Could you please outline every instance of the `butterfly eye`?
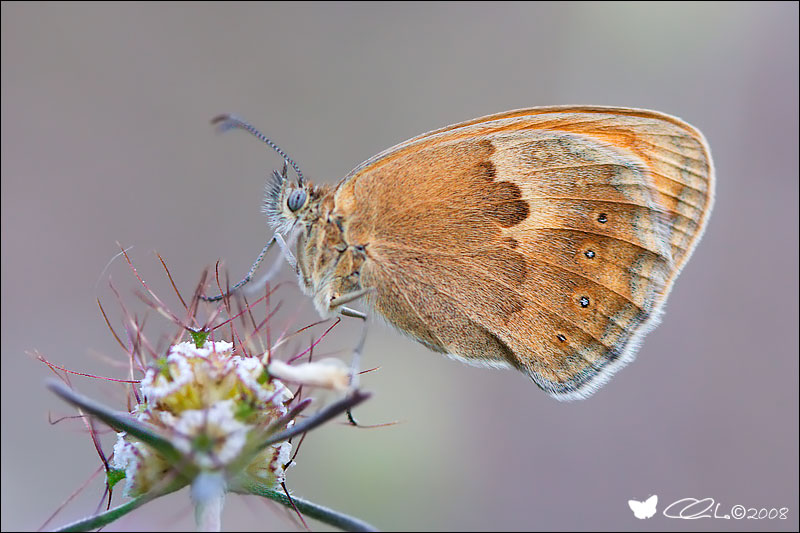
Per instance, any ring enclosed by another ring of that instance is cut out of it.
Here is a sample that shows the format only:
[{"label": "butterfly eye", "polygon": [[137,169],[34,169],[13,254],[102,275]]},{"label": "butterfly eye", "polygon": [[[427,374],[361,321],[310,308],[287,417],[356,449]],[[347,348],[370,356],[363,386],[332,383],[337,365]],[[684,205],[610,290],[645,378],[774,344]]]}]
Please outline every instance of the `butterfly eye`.
[{"label": "butterfly eye", "polygon": [[306,198],[306,191],[303,189],[294,189],[290,194],[287,200],[287,207],[293,212],[298,210],[305,204]]}]

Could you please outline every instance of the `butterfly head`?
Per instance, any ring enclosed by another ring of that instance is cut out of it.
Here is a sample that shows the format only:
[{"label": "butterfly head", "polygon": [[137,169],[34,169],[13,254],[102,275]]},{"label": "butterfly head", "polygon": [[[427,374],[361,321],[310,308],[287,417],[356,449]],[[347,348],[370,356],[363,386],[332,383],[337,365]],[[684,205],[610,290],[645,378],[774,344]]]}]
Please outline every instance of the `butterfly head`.
[{"label": "butterfly head", "polygon": [[[319,200],[327,190],[307,183],[301,171],[295,162],[275,143],[250,124],[234,115],[224,114],[214,118],[211,122],[217,127],[218,131],[223,132],[233,129],[239,129],[247,132],[277,152],[285,161],[281,172],[275,170],[267,183],[263,209],[273,227],[281,233],[287,232],[299,222],[307,224],[314,220]],[[296,182],[292,183],[288,178],[288,168],[290,164],[297,176]]]},{"label": "butterfly head", "polygon": [[263,211],[267,216],[271,226],[281,233],[286,233],[298,223],[307,224],[316,218],[316,212],[318,208],[319,200],[325,192],[321,188],[300,180],[293,182],[288,179],[286,165],[281,173],[275,170],[267,184],[263,207]]}]

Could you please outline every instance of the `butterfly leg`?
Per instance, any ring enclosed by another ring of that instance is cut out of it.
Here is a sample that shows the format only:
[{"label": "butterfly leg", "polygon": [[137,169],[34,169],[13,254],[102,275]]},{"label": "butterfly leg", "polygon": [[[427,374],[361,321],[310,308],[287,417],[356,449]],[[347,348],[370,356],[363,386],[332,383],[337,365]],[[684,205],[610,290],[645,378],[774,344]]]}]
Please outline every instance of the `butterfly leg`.
[{"label": "butterfly leg", "polygon": [[344,306],[342,306],[340,311],[342,315],[354,318],[358,318],[366,321],[367,316],[366,313]]},{"label": "butterfly leg", "polygon": [[375,289],[369,288],[354,291],[332,299],[329,305],[329,309],[333,310],[337,309],[344,316],[362,319],[362,332],[359,342],[353,352],[353,356],[351,365],[350,384],[351,388],[358,386],[358,375],[360,364],[360,360],[366,338],[367,328],[367,314],[348,307],[343,305],[361,298]]},{"label": "butterfly leg", "polygon": [[[285,258],[295,272],[295,273],[299,273],[298,262],[286,241],[280,233],[275,233],[273,238],[278,244]],[[291,232],[290,240],[294,241],[297,232]],[[279,262],[276,262],[276,264],[273,268],[279,267]]]},{"label": "butterfly leg", "polygon": [[[353,351],[350,375],[350,389],[355,389],[358,385],[360,362],[367,334],[367,315],[358,311],[343,307],[341,311],[343,315],[362,319],[362,329],[359,341]],[[347,418],[350,424],[357,427],[366,427],[358,422],[354,417],[350,407],[346,412]]]},{"label": "butterfly leg", "polygon": [[[273,237],[280,248],[283,256],[296,274],[300,273],[296,257],[294,255],[291,250],[289,245],[282,235],[277,234]],[[282,263],[281,259],[277,259],[270,268],[267,273],[262,276],[255,284],[256,287],[263,287],[267,281],[274,277],[282,267]],[[293,243],[294,234],[290,234],[289,241]]]},{"label": "butterfly leg", "polygon": [[[362,321],[362,332],[358,343],[353,351],[350,375],[350,388],[356,388],[358,385],[360,362],[367,334],[367,314],[363,312],[347,307],[343,304],[354,301],[373,291],[371,288],[354,291],[332,299],[329,305],[332,310],[338,307],[341,315],[361,319]],[[364,428],[371,427],[359,423],[353,416],[351,409],[347,409],[346,413],[349,423],[354,426]]]},{"label": "butterfly leg", "polygon": [[[361,337],[353,352],[353,363],[351,367],[350,382],[350,388],[352,389],[358,386],[359,368],[358,363],[362,355],[367,333],[367,317],[366,313],[351,309],[343,306],[340,313],[344,316],[348,316],[361,319],[363,320]],[[369,425],[363,424],[356,420],[350,408],[347,408],[346,413],[348,421],[352,426],[364,429],[383,427],[396,424],[398,421]]]},{"label": "butterfly leg", "polygon": [[[251,281],[253,275],[260,265],[273,244],[277,243],[281,250],[283,256],[296,272],[298,270],[297,262],[288,245],[281,234],[275,233],[268,243],[264,247],[251,267],[248,273],[242,280],[237,283],[226,293],[221,293],[214,296],[200,296],[200,299],[211,302],[220,300],[224,297],[233,293],[237,290]],[[270,269],[262,281],[269,279],[275,275],[281,264],[279,259]]]},{"label": "butterfly leg", "polygon": [[[332,299],[329,304],[329,309],[333,310],[346,304],[361,298],[375,289],[372,288],[365,288],[350,292]],[[344,314],[346,309],[350,312],[358,313],[357,311],[344,307],[341,312]],[[346,316],[352,316],[351,314]]]}]

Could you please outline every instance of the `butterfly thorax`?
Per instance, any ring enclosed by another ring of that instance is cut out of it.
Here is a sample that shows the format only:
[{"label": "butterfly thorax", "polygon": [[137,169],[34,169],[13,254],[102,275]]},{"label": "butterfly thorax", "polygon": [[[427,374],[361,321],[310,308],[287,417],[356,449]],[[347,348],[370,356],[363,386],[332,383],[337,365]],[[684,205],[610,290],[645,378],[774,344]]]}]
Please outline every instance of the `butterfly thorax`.
[{"label": "butterfly thorax", "polygon": [[360,268],[366,258],[366,247],[360,243],[350,243],[345,240],[346,220],[334,210],[334,198],[332,192],[325,188],[323,193],[312,199],[300,222],[303,227],[297,242],[297,259],[301,288],[314,299],[315,306],[322,316],[330,316],[334,311],[330,305],[332,300],[361,289],[360,280]]}]

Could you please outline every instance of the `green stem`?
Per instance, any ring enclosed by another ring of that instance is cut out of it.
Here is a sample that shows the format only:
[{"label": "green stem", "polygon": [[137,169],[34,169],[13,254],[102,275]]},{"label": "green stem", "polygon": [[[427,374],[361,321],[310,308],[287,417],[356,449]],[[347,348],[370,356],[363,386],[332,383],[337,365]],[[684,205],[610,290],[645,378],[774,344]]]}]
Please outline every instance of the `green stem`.
[{"label": "green stem", "polygon": [[371,397],[371,393],[355,389],[348,396],[327,406],[311,417],[296,423],[291,427],[271,436],[259,445],[258,450],[263,450],[268,446],[276,443],[285,441],[294,436],[311,430],[355,406]]},{"label": "green stem", "polygon": [[126,503],[100,514],[89,517],[72,523],[55,530],[57,532],[63,532],[86,531],[97,529],[107,525],[147,503],[159,497],[176,491],[187,485],[186,479],[179,478],[174,480],[162,490],[153,490]]},{"label": "green stem", "polygon": [[295,507],[303,514],[344,531],[363,532],[371,532],[378,531],[375,527],[364,521],[292,495],[291,502],[285,493],[271,489],[261,483],[252,483],[236,491],[245,494],[251,494],[265,497],[293,509]]}]

